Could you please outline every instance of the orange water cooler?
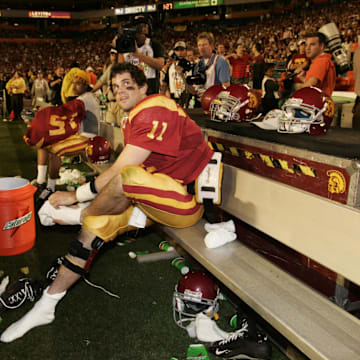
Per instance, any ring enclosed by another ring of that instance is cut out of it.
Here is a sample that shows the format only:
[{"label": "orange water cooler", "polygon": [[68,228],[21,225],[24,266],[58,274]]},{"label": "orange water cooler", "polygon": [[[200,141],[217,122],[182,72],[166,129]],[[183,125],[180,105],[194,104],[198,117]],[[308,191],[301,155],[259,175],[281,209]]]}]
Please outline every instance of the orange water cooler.
[{"label": "orange water cooler", "polygon": [[34,204],[34,194],[37,188],[30,184],[28,180],[21,178],[4,177],[0,179],[0,256],[5,256],[21,254],[29,250],[34,246],[36,234]]}]

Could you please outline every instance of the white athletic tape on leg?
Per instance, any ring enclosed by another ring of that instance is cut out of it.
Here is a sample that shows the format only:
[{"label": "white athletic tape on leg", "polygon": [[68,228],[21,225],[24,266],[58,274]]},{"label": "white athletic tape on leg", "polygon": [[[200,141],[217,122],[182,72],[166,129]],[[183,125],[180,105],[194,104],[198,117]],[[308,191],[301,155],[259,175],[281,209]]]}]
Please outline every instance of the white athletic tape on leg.
[{"label": "white athletic tape on leg", "polygon": [[146,224],[146,220],[147,218],[146,214],[141,211],[138,207],[134,207],[131,216],[129,220],[128,225],[133,226],[139,228],[145,228]]},{"label": "white athletic tape on leg", "polygon": [[90,182],[89,182],[87,183],[86,183],[77,188],[76,193],[76,197],[79,202],[84,202],[92,200],[95,198],[97,194],[95,194],[91,191]]}]

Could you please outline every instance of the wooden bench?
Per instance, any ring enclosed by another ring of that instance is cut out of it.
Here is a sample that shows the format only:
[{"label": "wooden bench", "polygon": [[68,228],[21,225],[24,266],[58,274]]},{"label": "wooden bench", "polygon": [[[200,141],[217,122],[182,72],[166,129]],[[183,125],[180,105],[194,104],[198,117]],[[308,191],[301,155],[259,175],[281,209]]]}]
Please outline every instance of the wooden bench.
[{"label": "wooden bench", "polygon": [[[180,229],[164,227],[164,232],[173,239],[220,281],[238,296],[310,359],[336,359],[349,360],[360,359],[360,320],[351,315],[325,297],[282,270],[248,248],[239,241],[235,241],[220,248],[214,249],[207,249],[203,240],[206,234],[203,221],[190,228]],[[341,273],[359,282],[358,257],[358,251],[351,255],[351,251],[356,245],[356,232],[349,234],[352,229],[357,230],[360,218],[359,211],[298,190],[240,169],[225,165],[224,169],[223,196],[222,209],[271,236],[276,235],[276,239],[299,251],[304,250],[307,255],[323,263],[326,256],[333,269],[341,269]],[[342,241],[336,246],[333,240],[337,239],[341,226],[336,216],[345,219]]]},{"label": "wooden bench", "polygon": [[313,360],[322,359],[351,360],[360,359],[360,321],[330,301],[322,295],[316,292],[248,248],[239,241],[235,241],[217,249],[207,249],[203,240],[206,234],[204,227],[204,220],[192,227],[183,229],[164,227],[163,231],[169,236],[219,280],[232,291],[308,357]]}]

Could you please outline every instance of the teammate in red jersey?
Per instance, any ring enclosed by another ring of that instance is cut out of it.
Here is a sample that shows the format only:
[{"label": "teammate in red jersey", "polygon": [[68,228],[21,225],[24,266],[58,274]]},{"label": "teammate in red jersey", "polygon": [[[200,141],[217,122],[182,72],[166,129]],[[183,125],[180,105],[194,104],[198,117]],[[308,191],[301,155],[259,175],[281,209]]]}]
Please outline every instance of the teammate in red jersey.
[{"label": "teammate in red jersey", "polygon": [[130,229],[132,223],[141,228],[150,223],[143,218],[147,218],[174,227],[185,227],[193,225],[203,216],[203,206],[196,202],[195,196],[188,193],[186,185],[196,180],[212,158],[214,154],[205,141],[201,130],[174,101],[162,95],[146,96],[147,82],[145,75],[140,69],[129,63],[114,65],[112,72],[112,89],[119,104],[129,115],[123,127],[125,143],[124,148],[114,164],[93,181],[78,188],[76,192],[57,192],[49,197],[49,201],[55,207],[93,200],[89,206],[81,211],[82,230],[77,239],[73,241],[55,279],[32,309],[21,319],[9,327],[1,336],[0,341],[10,342],[22,336],[34,327],[50,323],[54,320],[55,307],[68,290],[79,278],[87,273],[93,258],[101,245]]},{"label": "teammate in red jersey", "polygon": [[70,81],[72,90],[77,97],[73,100],[59,106],[52,106],[42,109],[36,114],[34,119],[24,138],[25,142],[30,146],[35,146],[37,149],[37,178],[32,181],[32,184],[42,190],[39,197],[40,200],[45,200],[50,194],[54,192],[61,165],[61,156],[65,155],[67,156],[78,155],[84,152],[87,146],[89,138],[95,136],[98,130],[98,122],[100,115],[100,110],[99,105],[94,95],[87,90],[89,90],[90,78],[87,72],[74,67]]}]

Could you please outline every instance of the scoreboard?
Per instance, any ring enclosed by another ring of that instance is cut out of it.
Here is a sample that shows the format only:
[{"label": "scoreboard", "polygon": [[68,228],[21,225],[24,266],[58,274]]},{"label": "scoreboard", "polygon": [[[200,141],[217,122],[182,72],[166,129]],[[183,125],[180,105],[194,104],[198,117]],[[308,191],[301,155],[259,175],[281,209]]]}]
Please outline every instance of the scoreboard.
[{"label": "scoreboard", "polygon": [[141,13],[154,12],[156,11],[156,5],[143,5],[141,6],[137,6],[121,8],[116,8],[115,11],[115,15],[125,15]]}]

